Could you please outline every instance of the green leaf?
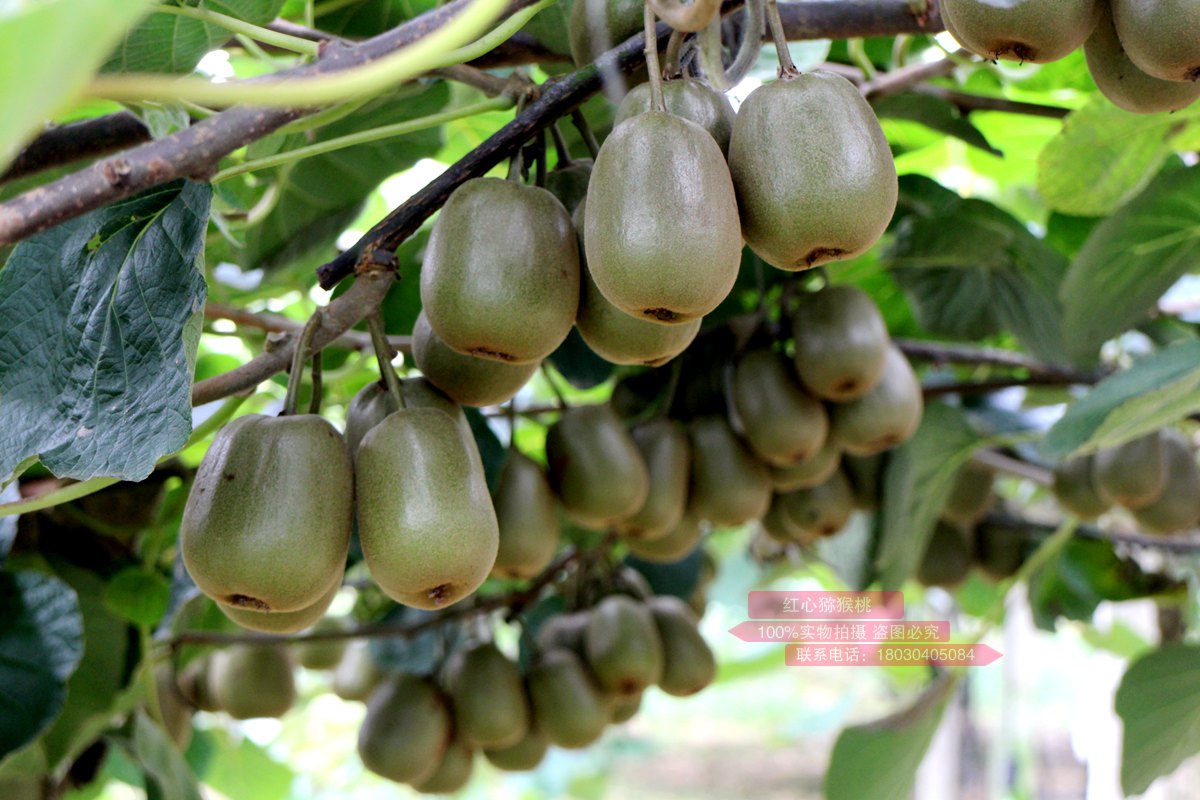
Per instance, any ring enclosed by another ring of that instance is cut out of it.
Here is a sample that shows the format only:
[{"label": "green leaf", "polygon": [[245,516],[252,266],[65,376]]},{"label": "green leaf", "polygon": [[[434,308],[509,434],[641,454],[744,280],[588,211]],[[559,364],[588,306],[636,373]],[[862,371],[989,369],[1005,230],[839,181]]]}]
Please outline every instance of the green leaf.
[{"label": "green leaf", "polygon": [[650,562],[632,555],[625,556],[624,563],[645,577],[655,595],[672,595],[686,600],[692,595],[699,582],[701,565],[704,559],[699,546],[679,561],[668,563]]},{"label": "green leaf", "polygon": [[572,327],[566,339],[548,358],[557,371],[575,388],[585,390],[601,385],[611,377],[614,371],[614,365],[594,353],[588,346],[576,328]]},{"label": "green leaf", "polygon": [[932,130],[961,140],[967,144],[999,157],[1004,155],[991,145],[983,134],[951,103],[930,95],[910,92],[885,96],[871,105],[878,117],[910,121],[920,124]]},{"label": "green leaf", "polygon": [[436,0],[364,0],[318,16],[316,20],[320,29],[348,37],[370,37],[391,29],[405,21],[421,14],[437,6]]},{"label": "green leaf", "polygon": [[83,654],[83,623],[77,599],[70,587],[55,577],[33,572],[0,572],[0,759],[26,745],[50,725],[61,710],[66,694],[66,683],[76,669]]},{"label": "green leaf", "polygon": [[273,759],[265,749],[244,737],[232,738],[228,732],[220,728],[213,728],[208,731],[217,750],[207,769],[201,775],[205,785],[230,798],[243,798],[247,800],[288,800],[292,795],[292,786],[295,776],[289,766]]},{"label": "green leaf", "polygon": [[134,717],[132,749],[132,755],[147,772],[147,800],[203,800],[197,781],[183,757],[162,729],[151,720],[144,712],[139,710]]},{"label": "green leaf", "polygon": [[1109,376],[1069,406],[1065,414],[1046,434],[1042,448],[1049,456],[1064,457],[1089,453],[1104,447],[1112,447],[1180,420],[1200,409],[1200,341],[1188,341],[1173,345],[1135,362],[1131,368]]},{"label": "green leaf", "polygon": [[490,490],[494,491],[498,482],[500,473],[508,456],[508,451],[501,443],[488,422],[486,417],[476,408],[464,407],[463,410],[473,434],[483,463],[486,478]]},{"label": "green leaf", "polygon": [[1144,656],[1127,668],[1116,694],[1115,709],[1124,724],[1121,776],[1122,787],[1126,795],[1142,794],[1157,778],[1171,773],[1186,759],[1200,752],[1200,646],[1169,644]]},{"label": "green leaf", "polygon": [[36,454],[55,475],[80,479],[106,475],[136,481],[146,478],[159,458],[183,447],[191,430],[191,377],[206,293],[203,275],[198,268],[211,192],[206,184],[176,182],[72,220],[21,243],[0,274],[0,483],[25,459]]},{"label": "green leaf", "polygon": [[[126,36],[112,52],[102,68],[103,72],[151,72],[184,73],[192,71],[206,53],[219,47],[232,38],[232,34],[224,28],[194,19],[171,14],[157,13],[148,16]],[[202,0],[198,3],[175,1],[168,4],[198,6],[258,25],[264,25],[274,19],[285,0]]]},{"label": "green leaf", "polygon": [[571,62],[568,26],[574,0],[559,0],[561,1],[539,12],[523,27],[522,32],[531,36],[539,43],[552,52],[562,54],[567,62]]},{"label": "green leaf", "polygon": [[[365,199],[384,179],[415,164],[419,159],[436,156],[443,142],[441,129],[437,127],[402,136],[344,148],[274,169],[278,198],[270,213],[246,231],[246,246],[241,256],[244,267],[278,268],[331,243],[356,218]],[[446,82],[438,81],[423,88],[415,84],[318,130],[315,143],[432,114],[444,108],[450,96]],[[301,133],[275,138],[250,147],[247,155],[251,158],[312,143]],[[258,173],[260,179],[272,173],[266,171]]]},{"label": "green leaf", "polygon": [[944,673],[921,694],[913,705],[884,719],[868,724],[849,727],[843,730],[835,743],[824,785],[826,800],[907,800],[911,794],[917,771],[939,725],[946,705],[956,685],[956,680],[948,673]]},{"label": "green leaf", "polygon": [[[0,518],[0,570],[4,567],[7,558],[17,534],[17,522],[20,516],[14,515]],[[21,497],[18,484],[14,481],[0,491],[0,504],[19,501]]]},{"label": "green leaf", "polygon": [[161,575],[136,567],[130,567],[121,571],[110,580],[104,590],[104,601],[106,606],[117,615],[139,626],[150,627],[157,625],[167,611],[170,595],[170,583]]},{"label": "green leaf", "polygon": [[[453,647],[461,632],[461,627],[452,618],[441,622],[432,623],[412,636],[374,638],[369,643],[370,655],[384,670],[424,676],[433,674]],[[384,624],[409,625],[426,622],[438,617],[440,612],[397,606],[380,620]]]},{"label": "green leaf", "polygon": [[881,512],[881,529],[879,550],[875,565],[883,589],[898,590],[915,572],[958,469],[980,443],[961,409],[938,403],[926,407],[921,425],[913,438],[892,453],[885,470]]},{"label": "green leaf", "polygon": [[0,86],[4,86],[5,112],[0,117],[0,173],[8,166],[26,142],[36,134],[43,122],[63,110],[72,103],[128,26],[138,19],[150,4],[150,0],[44,0],[39,2],[0,5]]},{"label": "green leaf", "polygon": [[1083,107],[1066,117],[1062,130],[1043,150],[1038,159],[1038,189],[1052,210],[1080,216],[1104,216],[1131,198],[1147,185],[1174,149],[1171,137],[1178,135],[1186,136],[1200,118],[1200,110],[1193,108],[1170,114],[1134,115],[1119,109],[1098,93]]},{"label": "green leaf", "polygon": [[1182,276],[1200,264],[1200,167],[1165,172],[1139,196],[1099,224],[1087,239],[1063,281],[1061,291],[1064,314],[1063,330],[1067,352],[1079,362],[1093,360],[1103,342],[1144,320],[1163,293]]}]

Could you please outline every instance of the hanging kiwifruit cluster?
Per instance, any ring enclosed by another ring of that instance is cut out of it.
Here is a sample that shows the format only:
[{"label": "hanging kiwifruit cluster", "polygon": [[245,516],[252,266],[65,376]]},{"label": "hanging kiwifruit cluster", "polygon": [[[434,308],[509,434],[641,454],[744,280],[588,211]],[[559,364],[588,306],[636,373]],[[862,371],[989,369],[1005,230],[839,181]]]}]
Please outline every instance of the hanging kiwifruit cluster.
[{"label": "hanging kiwifruit cluster", "polygon": [[1059,60],[1083,45],[1089,71],[1101,92],[1114,104],[1133,113],[1173,112],[1188,106],[1200,97],[1200,6],[1190,0],[1032,0],[998,3],[987,0],[943,0],[940,11],[947,30],[965,47],[987,58],[1041,63]]}]

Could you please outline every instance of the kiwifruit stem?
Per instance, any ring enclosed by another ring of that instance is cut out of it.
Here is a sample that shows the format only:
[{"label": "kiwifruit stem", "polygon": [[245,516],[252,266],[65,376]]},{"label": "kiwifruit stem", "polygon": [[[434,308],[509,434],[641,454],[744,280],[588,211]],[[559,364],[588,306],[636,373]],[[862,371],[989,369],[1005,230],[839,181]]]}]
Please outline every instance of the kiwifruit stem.
[{"label": "kiwifruit stem", "polygon": [[[322,322],[322,309],[317,309],[310,318],[300,334],[294,351],[282,415],[287,416],[294,415],[297,408],[304,364],[307,353],[311,346],[315,334]],[[319,387],[314,386],[314,391]]]},{"label": "kiwifruit stem", "polygon": [[662,74],[665,79],[669,80],[682,76],[681,61],[682,46],[685,34],[678,30],[673,30],[669,40],[664,55],[664,64]]},{"label": "kiwifruit stem", "polygon": [[308,413],[313,414],[319,414],[322,398],[323,353],[323,351],[319,350],[313,354],[310,372],[310,378],[312,386],[312,393],[309,406]]},{"label": "kiwifruit stem", "polygon": [[724,82],[725,72],[722,60],[722,52],[720,22],[720,18],[714,18],[712,23],[697,34],[699,45],[699,55],[701,67],[713,87],[719,91],[726,91],[730,86]]},{"label": "kiwifruit stem", "polygon": [[665,104],[662,87],[662,75],[658,57],[656,22],[655,14],[648,1],[644,5],[645,58],[649,75],[649,82],[651,94],[651,110],[665,112]]},{"label": "kiwifruit stem", "polygon": [[599,150],[599,145],[584,114],[579,109],[575,109],[571,113],[572,122],[580,134],[582,139],[592,158],[595,159]]},{"label": "kiwifruit stem", "polygon": [[367,316],[366,320],[375,352],[381,376],[397,409],[406,408],[399,379],[391,363],[391,349],[387,337],[381,314],[377,311]]},{"label": "kiwifruit stem", "polygon": [[556,152],[556,167],[561,168],[569,166],[573,163],[569,150],[563,135],[556,120],[550,128]]},{"label": "kiwifruit stem", "polygon": [[761,51],[763,34],[764,14],[763,0],[747,0],[743,14],[742,36],[734,61],[724,73],[725,86],[734,86],[741,82],[755,65]]},{"label": "kiwifruit stem", "polygon": [[769,25],[780,65],[778,74],[780,78],[791,78],[801,74],[791,58],[786,35],[778,7],[777,0],[768,0],[766,8],[766,18]]},{"label": "kiwifruit stem", "polygon": [[545,380],[555,397],[560,410],[564,410],[568,407],[565,398],[557,384],[553,379],[545,361],[539,366]]},{"label": "kiwifruit stem", "polygon": [[510,160],[509,169],[507,173],[507,180],[517,182],[521,182],[521,174],[524,168],[523,157],[523,147],[520,147],[514,154]]}]

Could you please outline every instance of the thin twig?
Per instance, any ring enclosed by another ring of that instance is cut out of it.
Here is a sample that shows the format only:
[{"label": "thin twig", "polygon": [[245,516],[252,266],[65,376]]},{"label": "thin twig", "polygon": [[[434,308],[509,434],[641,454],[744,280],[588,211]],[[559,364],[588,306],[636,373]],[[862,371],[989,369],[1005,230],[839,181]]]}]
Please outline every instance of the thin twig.
[{"label": "thin twig", "polygon": [[987,348],[930,341],[897,338],[893,341],[905,355],[911,359],[933,362],[939,364],[953,363],[962,364],[999,366],[1025,370],[1031,375],[1055,377],[1082,383],[1094,383],[1102,374],[1076,371],[1069,368],[1039,361],[1023,353],[995,348]]},{"label": "thin twig", "polygon": [[1062,119],[1071,113],[1072,109],[1056,106],[1010,100],[1005,98],[982,96],[934,85],[914,86],[914,91],[942,99],[954,105],[964,112],[981,111],[995,111],[1056,119]]},{"label": "thin twig", "polygon": [[989,394],[1011,388],[1047,386],[1067,386],[1094,382],[1090,381],[1084,382],[1073,378],[1048,375],[1025,377],[1009,377],[975,381],[954,382],[941,384],[929,384],[922,387],[923,397],[930,398],[954,394],[965,395]]},{"label": "thin twig", "polygon": [[[1200,552],[1200,532],[1194,531],[1168,536],[1158,536],[1141,532],[1114,531],[1093,526],[1080,524],[1076,530],[1075,535],[1080,537],[1178,553],[1189,553]],[[994,512],[987,515],[982,524],[1004,528],[1024,529],[1042,535],[1052,533],[1057,526],[1033,521],[1008,514]]]},{"label": "thin twig", "polygon": [[[206,319],[231,321],[240,327],[247,327],[269,332],[293,333],[302,330],[304,323],[279,315],[266,312],[251,312],[244,309],[227,306],[209,301],[206,305],[204,315]],[[366,351],[371,350],[373,345],[370,335],[365,332],[350,330],[331,342],[327,346]],[[388,336],[388,344],[400,353],[411,354],[412,344],[412,336]]]}]

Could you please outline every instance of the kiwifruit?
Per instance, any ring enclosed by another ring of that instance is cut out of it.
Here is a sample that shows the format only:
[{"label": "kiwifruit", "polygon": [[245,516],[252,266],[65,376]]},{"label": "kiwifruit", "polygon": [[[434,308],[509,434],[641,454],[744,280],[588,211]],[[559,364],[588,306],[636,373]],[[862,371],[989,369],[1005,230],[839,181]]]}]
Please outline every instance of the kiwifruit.
[{"label": "kiwifruit", "polygon": [[484,757],[496,767],[505,771],[527,771],[536,768],[542,761],[549,746],[549,742],[539,728],[534,723],[519,742],[507,748],[488,748],[483,750]]},{"label": "kiwifruit", "polygon": [[1092,482],[1101,497],[1130,509],[1135,509],[1149,504],[1161,495],[1167,479],[1167,472],[1161,431],[1156,431],[1112,448],[1103,449],[1094,454]]},{"label": "kiwifruit", "polygon": [[1089,71],[1096,85],[1109,100],[1119,107],[1130,112],[1143,114],[1177,111],[1193,103],[1200,95],[1200,82],[1165,80],[1149,75],[1138,67],[1128,56],[1114,26],[1111,12],[1107,3],[1101,2],[1098,21],[1095,29],[1083,46]]},{"label": "kiwifruit", "polygon": [[365,561],[375,581],[388,596],[409,606],[428,609],[443,608],[471,594],[491,572],[498,550],[498,525],[477,448],[465,440],[457,423],[447,414],[432,408],[407,408],[393,413],[367,433],[359,447],[355,467],[359,536]]},{"label": "kiwifruit", "polygon": [[1067,511],[1083,519],[1094,519],[1109,509],[1111,505],[1110,501],[1101,496],[1094,482],[1094,456],[1086,455],[1062,461],[1054,468],[1052,490],[1060,506]]},{"label": "kiwifruit", "polygon": [[452,702],[457,737],[472,747],[502,748],[514,745],[524,737],[530,725],[528,699],[522,678],[516,664],[502,653],[494,643],[473,642],[455,652],[447,690]]},{"label": "kiwifruit", "polygon": [[816,487],[801,489],[782,495],[780,503],[783,511],[795,526],[814,535],[823,537],[830,536],[842,530],[849,521],[854,509],[853,492],[843,472],[835,471],[828,481]]},{"label": "kiwifruit", "polygon": [[643,26],[643,3],[638,0],[578,0],[572,4],[568,26],[568,32],[571,54],[577,67],[582,67],[592,62],[598,56],[642,30]]},{"label": "kiwifruit", "polygon": [[549,742],[564,748],[575,749],[585,747],[598,739],[609,721],[609,711],[601,691],[578,656],[569,650],[554,648],[541,653],[529,670],[527,681],[536,723]]},{"label": "kiwifruit", "polygon": [[865,511],[872,511],[878,509],[882,490],[884,459],[882,453],[863,457],[847,455],[843,456],[841,463],[854,492],[855,507]]},{"label": "kiwifruit", "polygon": [[737,526],[762,516],[770,503],[771,487],[770,473],[765,465],[758,461],[736,435],[724,417],[707,416],[693,419],[688,426],[693,453],[689,510],[696,518],[707,520],[715,526]]},{"label": "kiwifruit", "polygon": [[951,588],[964,581],[970,571],[972,564],[971,542],[966,532],[953,525],[938,521],[930,538],[917,571],[917,579],[922,585]]},{"label": "kiwifruit", "polygon": [[[336,668],[345,655],[347,639],[329,639],[327,640],[303,641],[294,644],[295,654],[300,665],[309,670],[328,670]],[[313,633],[319,634],[330,633],[345,633],[349,627],[345,619],[337,617],[324,617],[313,628]]]},{"label": "kiwifruit", "polygon": [[629,695],[616,696],[610,706],[610,723],[615,724],[621,724],[628,721],[634,717],[640,709],[644,693],[640,691]]},{"label": "kiwifruit", "polygon": [[458,353],[514,364],[526,364],[542,360],[557,348],[568,334],[575,317],[579,296],[579,253],[569,215],[558,199],[546,190],[496,178],[475,178],[462,183],[450,196],[433,226],[420,275],[421,303],[429,324],[445,344]]},{"label": "kiwifruit", "polygon": [[729,150],[729,167],[737,192],[744,240],[758,256],[779,269],[795,271],[862,254],[879,239],[893,215],[898,195],[897,175],[888,142],[871,108],[854,85],[840,76],[820,70],[762,85],[744,100],[735,119]]},{"label": "kiwifruit", "polygon": [[235,719],[248,719],[262,717],[282,717],[293,705],[296,698],[294,675],[295,664],[288,649],[281,644],[236,644],[214,653],[207,672],[209,691],[220,708]]},{"label": "kiwifruit", "polygon": [[1111,8],[1117,34],[1128,56],[1143,72],[1160,79],[1183,82],[1200,80],[1200,38],[1196,35],[1200,27],[1200,7],[1192,0],[1111,0]]},{"label": "kiwifruit", "polygon": [[340,567],[335,574],[333,582],[323,596],[310,606],[294,611],[283,612],[269,611],[262,611],[252,608],[241,608],[217,602],[219,609],[230,619],[243,628],[265,633],[287,634],[300,632],[310,627],[323,617],[341,588],[343,571]]},{"label": "kiwifruit", "polygon": [[810,488],[826,482],[837,470],[842,460],[842,452],[837,443],[828,438],[820,449],[808,458],[790,465],[770,467],[770,477],[773,489],[778,492],[788,492],[803,488]]},{"label": "kiwifruit", "polygon": [[794,543],[809,544],[816,540],[816,535],[798,526],[791,518],[784,507],[786,494],[774,494],[770,506],[760,521],[760,526],[763,531],[774,540],[786,544]]},{"label": "kiwifruit", "polygon": [[423,310],[418,316],[413,333],[413,359],[416,366],[429,381],[456,401],[465,405],[479,407],[502,403],[512,398],[538,369],[539,364],[510,364],[458,353],[445,344],[431,328]]},{"label": "kiwifruit", "polygon": [[194,658],[177,674],[177,684],[182,697],[193,707],[199,710],[210,712],[220,711],[220,707],[216,697],[212,691],[209,681],[208,674],[212,660],[211,656]]},{"label": "kiwifruit", "polygon": [[635,514],[646,501],[649,490],[649,472],[636,444],[624,425],[608,405],[581,405],[567,408],[547,432],[545,447],[550,481],[568,517],[584,526],[600,529],[606,528]]},{"label": "kiwifruit", "polygon": [[459,738],[455,737],[445,751],[433,775],[424,781],[414,784],[414,788],[419,792],[426,794],[452,794],[464,788],[470,780],[473,770],[475,752]]},{"label": "kiwifruit", "polygon": [[458,423],[468,439],[474,440],[469,423],[460,405],[424,376],[406,377],[400,381],[401,395],[407,408],[425,407],[438,409],[450,416]]},{"label": "kiwifruit", "polygon": [[869,456],[899,445],[913,436],[920,424],[924,405],[921,386],[911,366],[900,350],[893,345],[888,346],[882,377],[868,393],[846,403],[835,404],[830,408],[831,422],[830,437],[848,453],[860,456]]},{"label": "kiwifruit", "polygon": [[393,399],[382,381],[375,381],[366,385],[356,393],[347,407],[345,431],[344,437],[350,453],[355,454],[363,435],[399,407]]},{"label": "kiwifruit", "polygon": [[882,376],[890,339],[886,325],[876,303],[864,292],[850,285],[835,285],[814,293],[803,294],[798,298],[792,319],[795,348],[795,363],[800,382],[817,397],[843,402],[862,396],[873,388]]},{"label": "kiwifruit", "polygon": [[609,595],[592,608],[584,640],[588,664],[601,687],[605,690],[624,697],[638,693],[661,679],[663,668],[663,648],[650,610],[645,604],[625,595]]},{"label": "kiwifruit", "polygon": [[1025,531],[998,523],[986,521],[975,528],[974,557],[975,562],[986,575],[995,580],[1003,580],[1014,576],[1024,562]]},{"label": "kiwifruit", "polygon": [[536,640],[538,651],[545,651],[556,648],[568,649],[582,657],[586,655],[584,639],[590,618],[590,610],[575,611],[575,612],[556,614],[544,622],[537,631]]},{"label": "kiwifruit", "polygon": [[637,513],[617,525],[617,529],[624,537],[646,540],[660,538],[668,534],[682,519],[687,503],[691,458],[691,447],[685,430],[679,422],[660,417],[637,426],[630,432],[647,466],[649,477],[649,491],[646,501]]},{"label": "kiwifruit", "polygon": [[177,683],[173,667],[168,663],[159,663],[154,669],[157,704],[164,730],[177,748],[182,751],[187,749],[192,737],[192,719],[193,709],[181,692]]},{"label": "kiwifruit", "polygon": [[364,640],[357,640],[350,643],[333,673],[332,688],[335,694],[343,700],[354,701],[366,701],[383,679],[383,675],[370,652],[368,643]]},{"label": "kiwifruit", "polygon": [[545,188],[557,197],[569,214],[573,217],[586,195],[593,164],[592,159],[577,159],[568,164],[560,164],[547,174]]},{"label": "kiwifruit", "polygon": [[736,279],[742,257],[736,196],[723,155],[713,138],[698,125],[665,112],[649,111],[619,124],[600,147],[589,188],[584,216],[584,241],[588,268],[596,286],[611,303],[632,316],[667,324],[683,324],[709,313],[728,295]]},{"label": "kiwifruit", "polygon": [[968,49],[992,61],[1004,59],[1022,62],[1045,63],[1061,59],[1083,44],[1095,26],[1097,0],[1005,0],[999,3],[988,0],[941,0],[940,9],[947,28],[958,42]]},{"label": "kiwifruit", "polygon": [[417,785],[429,780],[435,775],[452,740],[452,718],[444,697],[430,679],[404,674],[381,686],[370,697],[358,737],[358,752],[364,766],[372,772],[392,781]]},{"label": "kiwifruit", "polygon": [[1166,472],[1165,484],[1159,497],[1148,504],[1132,511],[1132,515],[1140,527],[1148,532],[1158,534],[1170,534],[1195,527],[1200,520],[1200,470],[1197,466],[1195,455],[1185,439],[1173,432],[1164,433],[1162,446]]},{"label": "kiwifruit", "polygon": [[940,515],[943,520],[965,527],[971,527],[982,519],[995,500],[993,472],[987,468],[968,461],[957,473]]},{"label": "kiwifruit", "polygon": [[651,540],[631,539],[627,541],[629,551],[640,559],[657,563],[674,563],[686,557],[699,545],[702,535],[701,520],[689,509],[685,509],[685,513],[676,526],[664,536]]},{"label": "kiwifruit", "polygon": [[828,434],[828,418],[823,406],[800,386],[783,356],[769,350],[762,349],[749,352],[739,360],[734,372],[731,394],[743,435],[755,455],[772,465],[785,466],[809,459],[821,449]]},{"label": "kiwifruit", "polygon": [[499,548],[492,570],[492,576],[512,578],[531,578],[543,570],[553,558],[559,543],[560,532],[556,500],[542,468],[532,459],[515,449],[510,449],[504,464],[492,497],[499,528]]},{"label": "kiwifruit", "polygon": [[[667,112],[695,123],[708,132],[717,143],[723,153],[727,153],[735,116],[734,109],[726,96],[710,87],[702,81],[690,78],[683,78],[662,83],[664,104]],[[618,107],[614,119],[614,126],[651,109],[651,98],[650,85],[646,83],[632,88],[624,97]]]},{"label": "kiwifruit", "polygon": [[345,565],[352,527],[354,497],[352,460],[343,437],[323,418],[310,414],[275,417],[251,414],[235,419],[219,431],[201,463],[184,510],[180,528],[181,553],[188,572],[205,594],[230,607],[278,612],[299,611],[320,601]]},{"label": "kiwifruit", "polygon": [[685,602],[674,596],[657,595],[647,599],[646,604],[651,612],[663,646],[664,668],[658,686],[667,694],[680,697],[689,696],[700,691],[712,683],[716,675],[716,661],[713,652],[698,629],[698,619]]}]

